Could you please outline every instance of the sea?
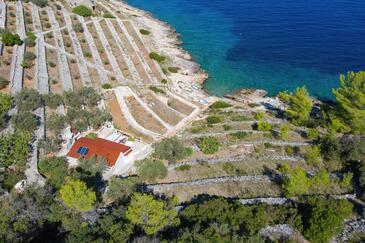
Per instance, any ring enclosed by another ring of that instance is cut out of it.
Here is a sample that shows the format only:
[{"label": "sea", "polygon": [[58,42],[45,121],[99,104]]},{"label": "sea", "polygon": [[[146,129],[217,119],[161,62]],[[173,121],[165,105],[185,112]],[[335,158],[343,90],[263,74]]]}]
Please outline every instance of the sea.
[{"label": "sea", "polygon": [[338,87],[340,74],[345,74],[349,71],[365,70],[365,0],[223,0],[127,0],[131,5],[150,12],[159,19],[169,23],[180,33],[184,49],[190,52],[196,62],[209,73],[209,78],[204,86],[208,93],[220,96],[240,88],[256,88],[266,90],[270,95],[274,95],[281,91],[293,91],[296,87],[305,85],[311,95],[324,99],[333,99],[332,89]]}]

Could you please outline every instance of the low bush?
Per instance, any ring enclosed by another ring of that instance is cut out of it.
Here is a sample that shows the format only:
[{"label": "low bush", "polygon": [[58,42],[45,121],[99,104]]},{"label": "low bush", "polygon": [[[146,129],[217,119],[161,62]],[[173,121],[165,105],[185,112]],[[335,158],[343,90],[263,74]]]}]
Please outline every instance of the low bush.
[{"label": "low bush", "polygon": [[318,130],[315,128],[309,128],[307,132],[307,134],[306,134],[308,139],[313,139],[313,140],[318,138],[319,134]]},{"label": "low bush", "polygon": [[166,94],[166,92],[162,89],[156,86],[150,86],[150,90],[156,93]]},{"label": "low bush", "polygon": [[204,154],[213,154],[219,150],[220,146],[220,144],[216,138],[212,137],[205,137],[200,139],[197,141],[200,149]]},{"label": "low bush", "polygon": [[166,177],[168,172],[166,167],[164,163],[163,162],[159,160],[146,159],[144,160],[135,162],[135,166],[137,167],[137,171],[140,178],[144,181],[155,182],[157,178],[158,179],[161,179]]},{"label": "low bush", "polygon": [[149,55],[150,58],[158,62],[159,63],[163,63],[166,59],[166,57],[158,54],[159,53],[153,52],[152,51]]},{"label": "low bush", "polygon": [[104,13],[103,17],[106,18],[115,18],[115,16],[109,12],[105,13]]},{"label": "low bush", "polygon": [[244,121],[248,119],[243,115],[235,115],[231,117],[231,120],[234,121]]},{"label": "low bush", "polygon": [[238,131],[240,132],[230,133],[230,135],[231,137],[236,139],[241,140],[247,137],[248,135],[248,133],[242,131]]},{"label": "low bush", "polygon": [[143,35],[149,35],[150,33],[150,31],[144,29],[140,29],[140,33]]},{"label": "low bush", "polygon": [[33,32],[27,32],[26,36],[27,34],[27,36],[25,40],[24,41],[24,42],[27,47],[31,47],[35,46],[37,37],[36,36]]},{"label": "low bush", "polygon": [[221,109],[231,107],[232,105],[226,102],[222,101],[217,101],[213,103],[210,107],[212,109]]},{"label": "low bush", "polygon": [[270,123],[263,121],[261,122],[260,122],[256,124],[256,128],[258,131],[267,132],[271,130],[271,126]]},{"label": "low bush", "polygon": [[75,23],[77,24],[73,24],[72,27],[75,32],[79,33],[83,33],[84,31],[83,25],[80,23]]},{"label": "low bush", "polygon": [[260,112],[255,112],[254,115],[254,119],[256,120],[260,120],[264,118],[264,113]]},{"label": "low bush", "polygon": [[55,68],[56,66],[56,64],[54,62],[50,61],[49,60],[48,64],[51,68]]},{"label": "low bush", "polygon": [[42,8],[47,6],[48,4],[48,0],[30,0],[30,1],[39,7],[40,7]]},{"label": "low bush", "polygon": [[89,8],[83,5],[81,5],[74,7],[72,10],[72,12],[76,14],[81,16],[86,17],[92,16],[92,10]]},{"label": "low bush", "polygon": [[168,71],[172,73],[177,73],[178,72],[180,68],[176,67],[168,67]]},{"label": "low bush", "polygon": [[223,127],[224,130],[227,131],[232,129],[232,127],[230,125],[224,124]]},{"label": "low bush", "polygon": [[112,88],[111,84],[107,83],[106,83],[102,85],[102,88],[105,89],[111,89]]},{"label": "low bush", "polygon": [[8,46],[21,45],[22,45],[23,41],[21,40],[19,35],[18,34],[14,34],[7,31],[5,31],[5,32],[1,34],[1,39],[4,45]]},{"label": "low bush", "polygon": [[208,124],[215,124],[223,122],[223,118],[220,116],[216,115],[212,115],[208,117],[207,116],[206,120]]},{"label": "low bush", "polygon": [[161,82],[161,83],[165,85],[169,82],[165,79],[162,79]]},{"label": "low bush", "polygon": [[191,169],[191,166],[189,165],[183,165],[181,166],[177,167],[176,166],[175,171],[186,171]]},{"label": "low bush", "polygon": [[2,89],[6,87],[9,83],[10,82],[6,79],[2,77],[0,77],[0,89]]},{"label": "low bush", "polygon": [[174,163],[179,160],[183,159],[192,155],[193,152],[191,148],[187,147],[185,147],[179,139],[175,137],[171,137],[173,138],[167,138],[159,142],[154,145],[155,149],[155,156],[160,159],[166,160],[170,162]]}]

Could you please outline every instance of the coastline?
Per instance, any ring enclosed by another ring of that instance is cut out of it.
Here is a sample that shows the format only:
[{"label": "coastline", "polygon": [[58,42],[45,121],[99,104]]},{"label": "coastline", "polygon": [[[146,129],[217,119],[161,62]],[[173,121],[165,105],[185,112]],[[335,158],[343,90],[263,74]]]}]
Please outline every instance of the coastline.
[{"label": "coastline", "polygon": [[136,28],[149,30],[151,33],[147,36],[140,36],[147,48],[167,57],[166,65],[178,67],[179,71],[176,73],[169,73],[167,77],[170,81],[169,88],[174,92],[188,99],[192,99],[197,102],[203,99],[215,100],[215,97],[211,95],[204,89],[203,84],[208,79],[209,75],[206,71],[201,68],[200,64],[194,61],[190,53],[182,48],[182,42],[180,38],[181,35],[177,32],[175,28],[168,23],[161,20],[149,12],[132,6],[125,2],[112,0],[124,9],[124,12],[129,14]]}]

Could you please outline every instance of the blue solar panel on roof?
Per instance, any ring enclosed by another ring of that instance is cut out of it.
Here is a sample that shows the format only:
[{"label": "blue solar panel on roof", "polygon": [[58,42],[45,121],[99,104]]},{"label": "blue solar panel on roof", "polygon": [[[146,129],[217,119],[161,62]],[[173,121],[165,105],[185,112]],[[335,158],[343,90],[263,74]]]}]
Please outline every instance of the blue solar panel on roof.
[{"label": "blue solar panel on roof", "polygon": [[81,146],[80,146],[78,150],[77,151],[78,154],[83,155],[83,156],[87,154],[89,150],[89,148]]},{"label": "blue solar panel on roof", "polygon": [[78,148],[77,153],[80,154],[81,154],[81,150],[84,148],[82,146]]}]

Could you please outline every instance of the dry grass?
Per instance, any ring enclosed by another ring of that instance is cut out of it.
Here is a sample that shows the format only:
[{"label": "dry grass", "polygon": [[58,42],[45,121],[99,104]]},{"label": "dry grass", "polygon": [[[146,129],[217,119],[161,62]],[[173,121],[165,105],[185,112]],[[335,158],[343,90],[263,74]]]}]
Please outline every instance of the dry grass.
[{"label": "dry grass", "polygon": [[192,108],[194,107],[189,106],[184,103],[183,103],[178,100],[171,97],[170,96],[168,103],[169,106],[175,110],[183,114],[188,115],[192,113],[194,109]]},{"label": "dry grass", "polygon": [[139,132],[129,125],[127,121],[125,119],[121,110],[118,102],[114,94],[115,93],[108,93],[106,96],[107,107],[112,116],[114,124],[117,128],[121,130],[138,138],[142,138],[144,141],[149,143],[153,141],[153,139]]},{"label": "dry grass", "polygon": [[180,202],[189,201],[198,195],[203,194],[220,196],[234,198],[243,198],[266,197],[279,197],[282,193],[280,186],[274,184],[269,182],[261,181],[252,181],[250,182],[231,182],[211,184],[207,185],[178,187],[168,190],[155,191],[155,193],[163,193],[169,196],[176,195]]},{"label": "dry grass", "polygon": [[126,48],[129,55],[141,79],[146,83],[151,83],[151,81],[149,78],[147,73],[139,59],[135,51],[130,43],[126,37],[125,34],[116,21],[112,21],[113,24],[122,42]]},{"label": "dry grass", "polygon": [[[62,88],[61,83],[59,79],[59,73],[58,68],[59,62],[58,64],[57,54],[55,49],[52,49],[46,48],[47,62],[47,67],[50,79],[50,89],[52,93],[62,93]],[[51,63],[57,64],[56,65],[55,67],[52,67]]]},{"label": "dry grass", "polygon": [[129,109],[135,120],[142,126],[149,130],[160,134],[164,134],[167,131],[165,127],[161,124],[148,112],[144,109],[134,97],[126,97],[125,99]]}]

